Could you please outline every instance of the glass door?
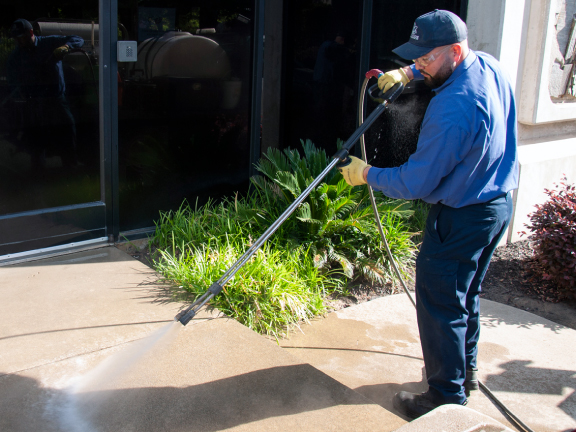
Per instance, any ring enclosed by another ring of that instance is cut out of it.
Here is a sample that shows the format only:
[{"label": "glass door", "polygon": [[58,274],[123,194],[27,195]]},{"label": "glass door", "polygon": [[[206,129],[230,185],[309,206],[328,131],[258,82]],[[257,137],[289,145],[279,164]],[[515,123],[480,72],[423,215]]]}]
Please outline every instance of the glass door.
[{"label": "glass door", "polygon": [[99,85],[98,62],[100,53],[98,15],[99,7],[98,0],[89,0],[81,2],[65,2],[54,0],[26,3],[14,0],[3,2],[0,20],[0,257],[48,247],[105,238],[105,207],[101,193],[99,115]]}]

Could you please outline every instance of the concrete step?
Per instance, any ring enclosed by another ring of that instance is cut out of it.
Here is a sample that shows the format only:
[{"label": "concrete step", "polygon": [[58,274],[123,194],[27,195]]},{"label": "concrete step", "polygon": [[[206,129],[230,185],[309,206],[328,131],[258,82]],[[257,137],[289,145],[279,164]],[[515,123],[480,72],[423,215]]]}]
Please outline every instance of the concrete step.
[{"label": "concrete step", "polygon": [[428,432],[432,431],[453,432],[514,432],[513,430],[505,426],[501,423],[479,412],[463,406],[455,405],[444,405],[417,419],[399,428],[394,432]]}]

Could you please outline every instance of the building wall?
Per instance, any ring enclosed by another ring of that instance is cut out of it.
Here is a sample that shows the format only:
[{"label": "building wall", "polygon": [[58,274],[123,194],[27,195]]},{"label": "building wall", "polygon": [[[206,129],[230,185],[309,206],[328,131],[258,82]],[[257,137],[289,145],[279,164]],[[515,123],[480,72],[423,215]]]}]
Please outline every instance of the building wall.
[{"label": "building wall", "polygon": [[576,0],[488,0],[480,2],[469,2],[467,20],[470,48],[490,53],[500,60],[504,67],[508,71],[515,86],[518,112],[518,148],[520,167],[519,187],[514,196],[514,215],[508,232],[507,241],[512,242],[522,239],[520,233],[526,230],[525,224],[529,221],[528,215],[534,211],[534,206],[546,201],[545,188],[550,189],[566,175],[569,182],[576,183],[576,102],[573,96],[562,96],[571,67],[565,63],[566,47],[569,39],[573,15],[576,11]]}]

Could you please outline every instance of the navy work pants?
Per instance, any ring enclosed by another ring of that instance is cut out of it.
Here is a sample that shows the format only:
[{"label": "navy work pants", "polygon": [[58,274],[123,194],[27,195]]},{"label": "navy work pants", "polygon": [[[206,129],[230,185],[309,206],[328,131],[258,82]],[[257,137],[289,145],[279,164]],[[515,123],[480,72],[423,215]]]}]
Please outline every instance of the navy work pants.
[{"label": "navy work pants", "polygon": [[481,285],[493,253],[507,228],[512,215],[512,201],[510,193],[485,203],[454,208],[439,204],[433,205],[428,215],[423,242],[416,264],[416,305],[419,330],[430,394],[436,402],[462,404],[466,399],[463,386],[466,370],[476,367],[477,347],[480,329],[479,312],[479,296]]}]

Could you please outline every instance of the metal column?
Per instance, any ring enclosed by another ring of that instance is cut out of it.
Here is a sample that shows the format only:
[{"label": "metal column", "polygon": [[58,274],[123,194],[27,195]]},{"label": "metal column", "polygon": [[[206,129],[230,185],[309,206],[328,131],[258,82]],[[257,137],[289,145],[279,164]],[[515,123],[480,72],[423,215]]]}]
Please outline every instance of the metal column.
[{"label": "metal column", "polygon": [[255,0],[253,48],[252,88],[251,117],[250,140],[250,163],[249,174],[251,177],[254,173],[253,164],[259,160],[261,148],[260,140],[261,134],[261,116],[262,94],[263,55],[264,43],[263,45],[264,27],[264,15],[265,5],[264,0]]},{"label": "metal column", "polygon": [[119,229],[119,199],[118,176],[118,86],[117,79],[118,67],[116,58],[117,54],[117,22],[118,0],[100,0],[99,7],[100,50],[99,65],[99,108],[100,124],[101,188],[102,200],[106,206],[106,219],[107,235],[110,240],[114,241],[118,239]]}]

